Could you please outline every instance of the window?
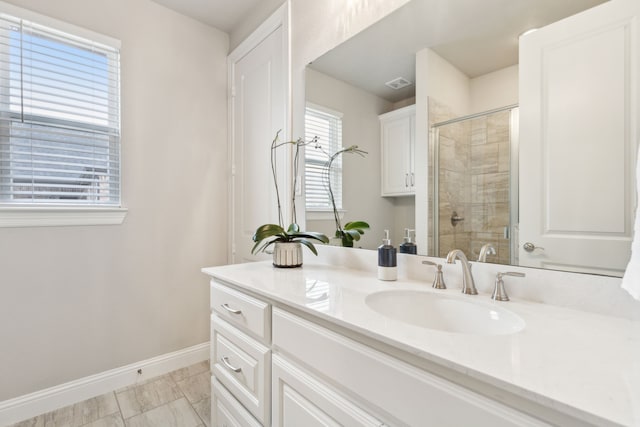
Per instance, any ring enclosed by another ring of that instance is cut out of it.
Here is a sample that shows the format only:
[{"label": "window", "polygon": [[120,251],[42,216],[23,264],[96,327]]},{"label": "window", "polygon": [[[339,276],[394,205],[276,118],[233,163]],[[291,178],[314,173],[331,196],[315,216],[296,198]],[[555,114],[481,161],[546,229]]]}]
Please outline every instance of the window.
[{"label": "window", "polygon": [[[312,144],[307,146],[305,152],[305,184],[306,206],[307,210],[316,211],[333,211],[328,190],[326,165],[330,156],[342,148],[342,114],[316,105],[307,104],[305,115],[305,140],[309,141],[317,137],[317,148]],[[331,183],[337,209],[342,209],[342,156],[338,156],[333,162],[331,170]]]},{"label": "window", "polygon": [[0,13],[0,207],[120,207],[120,114],[119,47],[94,41],[33,22],[10,14]]}]

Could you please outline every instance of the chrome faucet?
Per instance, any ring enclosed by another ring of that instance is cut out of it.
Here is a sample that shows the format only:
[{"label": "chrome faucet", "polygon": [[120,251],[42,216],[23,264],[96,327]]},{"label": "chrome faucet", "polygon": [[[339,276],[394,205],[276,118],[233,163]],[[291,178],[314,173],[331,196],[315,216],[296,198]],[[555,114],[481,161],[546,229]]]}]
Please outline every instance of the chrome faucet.
[{"label": "chrome faucet", "polygon": [[481,247],[477,261],[480,262],[485,262],[486,264],[486,259],[487,255],[496,255],[496,251],[494,247],[491,243],[487,243]]},{"label": "chrome faucet", "polygon": [[447,258],[447,263],[451,264],[455,264],[455,260],[459,259],[461,262],[463,274],[462,293],[472,295],[476,295],[478,294],[473,278],[471,271],[471,266],[466,256],[461,250],[457,249],[453,249],[448,253]]}]

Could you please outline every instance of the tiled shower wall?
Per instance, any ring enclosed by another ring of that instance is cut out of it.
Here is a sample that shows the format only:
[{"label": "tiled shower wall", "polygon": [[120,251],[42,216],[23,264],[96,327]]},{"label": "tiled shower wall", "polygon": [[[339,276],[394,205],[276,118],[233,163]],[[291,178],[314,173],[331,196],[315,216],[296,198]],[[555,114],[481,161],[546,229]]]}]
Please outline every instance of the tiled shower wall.
[{"label": "tiled shower wall", "polygon": [[[510,240],[504,236],[510,224],[509,202],[510,144],[510,111],[502,111],[488,115],[440,126],[438,146],[439,158],[439,190],[437,195],[439,204],[439,252],[436,256],[445,256],[453,248],[462,249],[470,260],[477,259],[481,246],[490,242],[496,249],[497,255],[487,257],[487,262],[506,264],[510,262]],[[430,98],[429,103],[429,113],[434,123],[449,120],[453,116],[445,106]],[[453,226],[450,220],[454,212],[465,220]]]}]

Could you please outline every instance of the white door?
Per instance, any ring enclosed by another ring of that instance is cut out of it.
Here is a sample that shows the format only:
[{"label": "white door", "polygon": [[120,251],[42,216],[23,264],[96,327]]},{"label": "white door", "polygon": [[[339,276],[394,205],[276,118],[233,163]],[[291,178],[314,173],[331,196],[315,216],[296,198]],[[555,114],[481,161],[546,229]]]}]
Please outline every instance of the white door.
[{"label": "white door", "polygon": [[[245,41],[229,55],[229,74],[230,102],[229,107],[230,149],[230,182],[229,213],[230,235],[229,262],[234,263],[250,261],[261,258],[250,254],[253,243],[251,239],[258,226],[267,223],[278,223],[277,202],[270,163],[271,144],[277,132],[281,131],[281,140],[286,141],[289,136],[286,119],[288,106],[287,97],[288,62],[286,14],[286,4],[272,16]],[[288,172],[287,153],[284,146],[278,152],[278,170],[282,203],[286,209],[288,186],[284,184]]]},{"label": "white door", "polygon": [[521,265],[615,275],[622,274],[629,258],[635,205],[634,171],[638,140],[639,64],[640,50],[638,20],[640,16],[640,2],[636,0],[614,0],[521,37],[520,43],[520,138],[519,169],[520,195],[519,260]]}]

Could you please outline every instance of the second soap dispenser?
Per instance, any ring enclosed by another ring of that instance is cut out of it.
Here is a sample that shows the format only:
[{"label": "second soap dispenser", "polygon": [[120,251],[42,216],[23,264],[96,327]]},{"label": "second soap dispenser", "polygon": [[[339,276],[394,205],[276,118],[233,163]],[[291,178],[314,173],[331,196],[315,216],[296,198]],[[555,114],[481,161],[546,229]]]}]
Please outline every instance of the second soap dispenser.
[{"label": "second soap dispenser", "polygon": [[412,241],[411,234],[413,231],[415,234],[415,230],[410,230],[412,229],[405,228],[405,234],[403,243],[399,245],[399,252],[402,253],[413,254],[417,254],[417,245]]},{"label": "second soap dispenser", "polygon": [[397,280],[397,261],[396,248],[392,246],[389,236],[389,230],[384,230],[385,236],[382,245],[378,247],[378,280],[393,281]]}]

